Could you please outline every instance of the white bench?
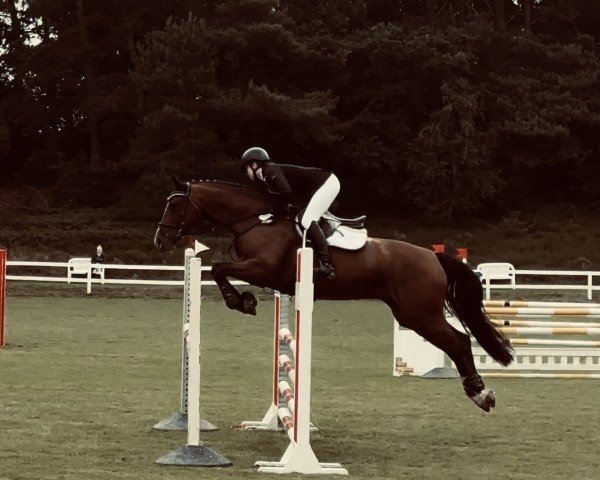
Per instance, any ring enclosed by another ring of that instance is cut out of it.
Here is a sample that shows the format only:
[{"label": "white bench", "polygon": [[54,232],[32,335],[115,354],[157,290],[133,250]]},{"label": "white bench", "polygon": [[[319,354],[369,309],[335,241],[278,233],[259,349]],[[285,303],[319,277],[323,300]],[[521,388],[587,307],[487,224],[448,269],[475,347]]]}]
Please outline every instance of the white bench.
[{"label": "white bench", "polygon": [[85,275],[86,277],[91,274],[91,258],[70,258],[67,263],[68,271],[67,273],[68,283],[71,283],[71,279],[73,275]]},{"label": "white bench", "polygon": [[83,275],[90,279],[92,274],[92,273],[100,277],[102,284],[104,284],[105,274],[105,268],[97,264],[93,264],[90,257],[84,257],[80,258],[70,258],[67,263],[68,268],[67,277],[68,283],[71,283],[71,280],[74,275]]},{"label": "white bench", "polygon": [[490,287],[492,281],[509,281],[511,286],[515,288],[515,267],[509,263],[499,263],[484,263],[477,265],[475,272],[481,274],[481,280],[485,287],[486,291],[486,299],[490,299],[491,294]]}]

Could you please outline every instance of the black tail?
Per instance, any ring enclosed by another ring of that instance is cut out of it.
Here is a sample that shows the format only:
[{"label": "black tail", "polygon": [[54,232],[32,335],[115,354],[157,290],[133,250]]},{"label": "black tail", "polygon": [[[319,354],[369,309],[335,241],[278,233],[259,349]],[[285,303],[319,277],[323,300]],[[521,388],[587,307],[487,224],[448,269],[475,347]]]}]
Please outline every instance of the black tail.
[{"label": "black tail", "polygon": [[470,331],[482,348],[499,363],[505,366],[509,365],[513,359],[513,350],[509,340],[490,322],[489,318],[482,305],[483,297],[483,290],[480,281],[468,266],[456,259],[443,253],[435,253],[446,274],[448,284],[446,298],[448,308],[460,321],[466,330]]}]

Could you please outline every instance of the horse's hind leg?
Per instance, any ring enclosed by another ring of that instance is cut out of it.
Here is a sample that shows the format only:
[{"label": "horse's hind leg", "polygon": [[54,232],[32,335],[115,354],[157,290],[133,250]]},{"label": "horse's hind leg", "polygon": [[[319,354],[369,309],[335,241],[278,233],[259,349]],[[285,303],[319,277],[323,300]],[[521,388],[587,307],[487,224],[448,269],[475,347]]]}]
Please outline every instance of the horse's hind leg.
[{"label": "horse's hind leg", "polygon": [[403,326],[416,332],[432,344],[446,353],[454,363],[461,377],[465,393],[474,403],[487,412],[495,406],[495,396],[493,391],[486,389],[484,383],[475,366],[471,345],[470,337],[466,334],[457,330],[447,322],[442,312],[436,314],[422,315],[418,318],[411,318],[394,306],[391,307],[396,319]]}]

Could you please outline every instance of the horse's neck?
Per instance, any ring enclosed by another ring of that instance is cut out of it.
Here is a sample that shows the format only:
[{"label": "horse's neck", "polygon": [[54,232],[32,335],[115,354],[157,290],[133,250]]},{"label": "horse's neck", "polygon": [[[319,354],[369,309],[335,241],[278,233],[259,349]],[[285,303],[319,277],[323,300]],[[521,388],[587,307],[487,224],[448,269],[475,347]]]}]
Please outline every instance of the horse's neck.
[{"label": "horse's neck", "polygon": [[266,213],[268,207],[270,203],[268,197],[256,193],[239,186],[223,184],[204,184],[202,189],[198,189],[198,197],[199,203],[208,214],[215,220],[222,224],[227,225],[246,218],[254,214]]}]

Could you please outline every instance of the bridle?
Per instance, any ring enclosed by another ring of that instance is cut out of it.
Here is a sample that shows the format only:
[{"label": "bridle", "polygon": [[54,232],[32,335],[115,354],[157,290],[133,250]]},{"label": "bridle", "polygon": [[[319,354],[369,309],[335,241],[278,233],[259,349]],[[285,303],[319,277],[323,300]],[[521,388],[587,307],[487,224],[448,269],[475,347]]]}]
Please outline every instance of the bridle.
[{"label": "bridle", "polygon": [[185,230],[186,225],[185,220],[185,215],[189,204],[198,211],[201,208],[190,198],[190,187],[189,183],[186,183],[186,192],[173,192],[167,199],[167,208],[168,208],[172,199],[183,197],[184,199],[183,207],[180,213],[178,223],[174,225],[161,222],[158,225],[159,228],[169,230],[173,233],[165,232],[165,236],[174,244],[181,240],[186,235]]},{"label": "bridle", "polygon": [[[183,197],[184,201],[183,207],[180,212],[179,219],[176,225],[159,222],[158,227],[169,231],[165,231],[165,236],[174,244],[190,233],[186,231],[185,215],[189,204],[198,211],[202,209],[194,202],[190,196],[190,184],[186,182],[186,187],[185,192],[178,191],[171,193],[167,199],[167,209],[172,199]],[[271,223],[272,219],[263,220],[260,212],[256,212],[234,221],[220,224],[234,232],[235,238],[238,238],[255,227],[267,223]],[[240,224],[243,224],[238,228],[234,227]]]}]

